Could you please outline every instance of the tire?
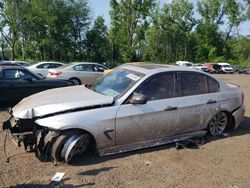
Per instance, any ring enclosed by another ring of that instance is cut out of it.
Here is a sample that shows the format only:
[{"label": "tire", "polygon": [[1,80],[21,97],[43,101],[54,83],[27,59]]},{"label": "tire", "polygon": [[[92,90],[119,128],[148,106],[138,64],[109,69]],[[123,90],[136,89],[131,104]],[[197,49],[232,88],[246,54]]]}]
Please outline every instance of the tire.
[{"label": "tire", "polygon": [[61,151],[61,157],[65,159],[63,160],[67,163],[70,163],[75,156],[82,155],[87,149],[89,145],[90,141],[90,135],[86,133],[81,133],[83,134],[77,134],[71,135],[71,136],[67,138],[67,140],[64,145]]},{"label": "tire", "polygon": [[66,141],[71,135],[67,134],[64,134],[60,135],[60,136],[56,138],[56,140],[53,144],[51,150],[51,155],[52,159],[54,159],[56,161],[63,161],[63,158],[61,156],[61,152],[64,145]]},{"label": "tire", "polygon": [[72,78],[68,79],[74,84],[77,85],[81,85],[81,81],[77,78]]},{"label": "tire", "polygon": [[220,112],[213,116],[213,117],[209,123],[208,128],[209,133],[213,136],[218,136],[222,134],[225,130],[227,126],[228,122],[228,118],[226,113],[224,112]]}]

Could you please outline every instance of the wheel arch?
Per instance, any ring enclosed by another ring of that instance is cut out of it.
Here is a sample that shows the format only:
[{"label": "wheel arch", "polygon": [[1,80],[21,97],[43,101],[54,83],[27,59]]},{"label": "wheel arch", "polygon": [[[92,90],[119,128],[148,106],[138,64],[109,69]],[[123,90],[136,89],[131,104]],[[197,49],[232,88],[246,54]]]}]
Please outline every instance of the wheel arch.
[{"label": "wheel arch", "polygon": [[75,128],[71,128],[69,129],[61,130],[62,133],[70,131],[83,133],[91,135],[90,136],[90,143],[89,147],[95,151],[97,151],[97,144],[96,139],[94,135],[91,131],[85,129]]},{"label": "wheel arch", "polygon": [[226,109],[220,109],[222,110],[216,111],[213,115],[211,119],[209,119],[209,120],[206,124],[206,129],[207,129],[211,120],[214,116],[220,112],[222,112],[226,113],[228,120],[227,127],[225,128],[230,130],[235,128],[235,121],[234,117],[230,111]]},{"label": "wheel arch", "polygon": [[233,129],[234,129],[235,124],[235,120],[231,112],[227,109],[223,109],[221,110],[216,112],[215,114],[216,114],[220,112],[222,112],[226,113],[228,120],[226,129],[230,129],[228,130]]},{"label": "wheel arch", "polygon": [[69,80],[75,79],[79,81],[80,85],[82,84],[81,80],[79,78],[75,77],[70,77]]},{"label": "wheel arch", "polygon": [[228,120],[227,126],[226,129],[234,129],[235,125],[235,121],[234,117],[231,112],[227,111],[229,110],[224,110],[221,112],[225,112],[227,116]]}]

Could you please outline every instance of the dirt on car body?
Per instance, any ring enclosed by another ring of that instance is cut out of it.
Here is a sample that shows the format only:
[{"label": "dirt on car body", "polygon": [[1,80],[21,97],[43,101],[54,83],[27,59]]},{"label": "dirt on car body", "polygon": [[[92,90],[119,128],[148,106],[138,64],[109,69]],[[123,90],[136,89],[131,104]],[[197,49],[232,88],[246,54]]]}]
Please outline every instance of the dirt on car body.
[{"label": "dirt on car body", "polygon": [[[10,158],[10,162],[6,163],[4,158],[3,147],[5,132],[0,129],[0,147],[1,151],[0,156],[0,187],[8,187],[12,186],[23,187],[44,187],[48,185],[52,177],[58,172],[65,172],[65,175],[60,185],[67,187],[79,186],[94,187],[229,187],[233,188],[238,187],[249,187],[250,183],[250,109],[250,94],[249,75],[216,75],[220,78],[228,82],[240,85],[245,94],[245,102],[247,109],[244,120],[236,131],[227,131],[228,135],[214,138],[207,137],[207,143],[196,148],[177,150],[173,144],[116,155],[104,157],[100,157],[90,154],[85,158],[77,158],[71,165],[59,164],[56,166],[50,162],[42,163],[31,153],[24,152],[22,148],[18,148],[7,138],[7,154]],[[0,124],[8,118],[8,113],[1,107],[0,118]]]}]

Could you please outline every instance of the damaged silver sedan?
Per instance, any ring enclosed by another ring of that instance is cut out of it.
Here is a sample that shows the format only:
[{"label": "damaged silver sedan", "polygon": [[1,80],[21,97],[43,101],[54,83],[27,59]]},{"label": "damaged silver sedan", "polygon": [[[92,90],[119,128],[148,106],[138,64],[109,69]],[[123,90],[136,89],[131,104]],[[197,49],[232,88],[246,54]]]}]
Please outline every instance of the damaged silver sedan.
[{"label": "damaged silver sedan", "polygon": [[11,118],[3,124],[3,129],[9,129],[14,137],[27,148],[33,148],[38,159],[45,160],[64,161],[68,163],[77,155],[83,155],[87,148],[94,147],[100,156],[134,150],[184,140],[189,138],[202,136],[208,133],[214,136],[221,135],[226,128],[237,128],[244,117],[245,109],[243,93],[238,85],[229,84],[217,79],[206,73],[181,67],[143,63],[133,63],[120,66],[90,85],[53,89],[33,95],[24,99],[10,111]]}]

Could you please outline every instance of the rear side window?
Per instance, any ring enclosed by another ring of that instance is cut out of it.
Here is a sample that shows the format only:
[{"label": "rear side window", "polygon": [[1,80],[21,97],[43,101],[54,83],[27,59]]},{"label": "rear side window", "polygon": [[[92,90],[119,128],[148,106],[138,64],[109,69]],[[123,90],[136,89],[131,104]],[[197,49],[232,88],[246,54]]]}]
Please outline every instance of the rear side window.
[{"label": "rear side window", "polygon": [[62,66],[62,64],[53,63],[52,65],[51,63],[49,68],[57,68]]},{"label": "rear side window", "polygon": [[37,68],[42,69],[47,69],[56,68],[62,66],[61,64],[53,63],[43,63],[45,64],[38,65]]},{"label": "rear side window", "polygon": [[106,68],[98,65],[94,65],[94,70],[97,72],[105,72],[103,71],[107,69]]},{"label": "rear side window", "polygon": [[171,98],[175,97],[175,75],[174,73],[171,73],[167,74],[156,76],[152,78],[139,88],[138,92],[137,90],[136,92],[141,93],[145,95],[149,101],[156,100]]},{"label": "rear side window", "polygon": [[178,74],[179,76],[179,82],[180,88],[179,88],[181,96],[186,96],[203,94],[207,93],[207,87],[206,80],[206,76],[204,75],[192,72],[182,72]]},{"label": "rear side window", "polygon": [[208,91],[210,93],[214,93],[219,91],[219,83],[215,80],[209,77],[207,77]]},{"label": "rear side window", "polygon": [[86,64],[82,65],[77,65],[73,67],[74,70],[79,71],[84,71],[93,72],[94,71],[93,66],[92,64]]}]

